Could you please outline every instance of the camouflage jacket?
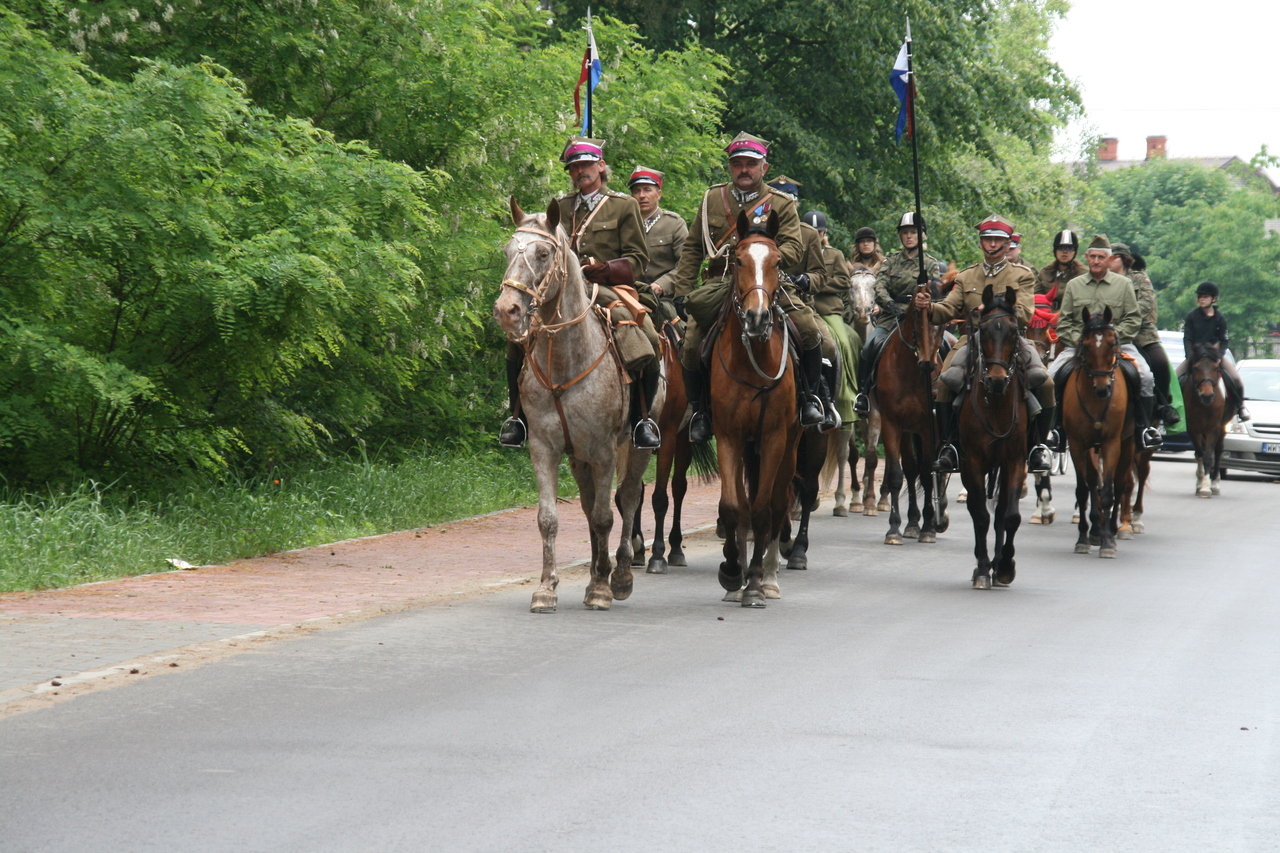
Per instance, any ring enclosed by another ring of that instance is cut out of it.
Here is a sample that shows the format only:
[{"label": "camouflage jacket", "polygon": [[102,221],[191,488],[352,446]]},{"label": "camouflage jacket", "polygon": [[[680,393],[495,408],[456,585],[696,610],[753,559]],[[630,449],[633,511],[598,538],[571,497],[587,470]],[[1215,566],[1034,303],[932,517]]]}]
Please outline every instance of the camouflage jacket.
[{"label": "camouflage jacket", "polygon": [[[876,326],[891,330],[906,304],[910,302],[916,288],[919,269],[919,257],[908,258],[903,250],[887,255],[876,274],[876,303],[881,310],[874,320]],[[926,252],[924,256],[925,273],[932,279],[937,277],[938,261]]]},{"label": "camouflage jacket", "polygon": [[1133,284],[1136,298],[1142,319],[1142,325],[1135,339],[1135,344],[1140,347],[1144,347],[1153,343],[1159,343],[1160,339],[1157,329],[1158,301],[1153,285],[1144,271],[1131,271],[1125,275]]}]

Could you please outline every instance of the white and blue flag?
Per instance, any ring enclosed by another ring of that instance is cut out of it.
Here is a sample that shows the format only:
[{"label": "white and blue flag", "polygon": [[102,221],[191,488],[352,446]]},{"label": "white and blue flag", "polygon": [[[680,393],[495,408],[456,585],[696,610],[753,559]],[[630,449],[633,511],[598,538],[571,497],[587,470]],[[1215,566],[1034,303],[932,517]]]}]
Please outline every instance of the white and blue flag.
[{"label": "white and blue flag", "polygon": [[904,41],[895,61],[891,76],[891,82],[901,104],[896,127],[896,141],[900,142],[905,131],[910,140],[913,129],[913,109],[914,87],[911,78],[909,55],[910,37]]}]

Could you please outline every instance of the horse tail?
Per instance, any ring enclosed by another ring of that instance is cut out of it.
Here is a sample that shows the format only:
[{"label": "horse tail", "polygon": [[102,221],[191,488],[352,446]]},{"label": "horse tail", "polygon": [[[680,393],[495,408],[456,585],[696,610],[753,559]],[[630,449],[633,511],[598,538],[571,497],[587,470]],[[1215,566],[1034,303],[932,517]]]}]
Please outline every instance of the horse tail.
[{"label": "horse tail", "polygon": [[827,442],[825,459],[819,474],[819,483],[822,490],[828,489],[837,472],[839,465],[839,457],[840,443],[849,441],[850,434],[848,430],[841,429],[832,431],[825,436]]},{"label": "horse tail", "polygon": [[718,475],[718,459],[714,444],[714,439],[699,443],[691,443],[691,457],[690,468],[703,484],[707,484],[713,481]]}]

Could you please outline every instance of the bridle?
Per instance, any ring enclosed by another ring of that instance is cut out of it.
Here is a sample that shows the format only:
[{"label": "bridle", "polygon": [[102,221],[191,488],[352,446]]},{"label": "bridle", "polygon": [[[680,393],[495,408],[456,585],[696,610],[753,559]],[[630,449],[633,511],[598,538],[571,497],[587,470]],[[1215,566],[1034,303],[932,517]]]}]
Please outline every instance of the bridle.
[{"label": "bridle", "polygon": [[[787,331],[785,322],[781,322],[783,338],[782,354],[776,374],[771,376],[759,367],[755,357],[751,341],[766,343],[770,339],[774,326],[779,324],[777,297],[778,287],[771,292],[761,283],[754,283],[743,292],[737,287],[737,271],[740,265],[736,254],[743,246],[759,242],[750,240],[752,235],[748,237],[738,243],[737,250],[727,266],[726,274],[733,282],[731,305],[739,321],[742,343],[752,367],[760,377],[771,383],[777,383],[785,371],[788,359],[787,348]],[[763,333],[752,334],[747,331],[747,315],[743,300],[756,291],[760,292],[765,303],[765,309],[772,319],[764,328]],[[779,286],[781,285],[782,273],[779,269]]]},{"label": "bridle", "polygon": [[[1110,344],[1110,363],[1108,367],[1101,369],[1090,368],[1083,359],[1084,346],[1083,342],[1086,335],[1098,334],[1114,330],[1114,326],[1109,324],[1091,328],[1087,327],[1082,332],[1075,357],[1078,364],[1076,369],[1083,370],[1091,378],[1109,377],[1102,412],[1093,418],[1094,434],[1093,449],[1099,449],[1102,445],[1102,431],[1114,396],[1115,376],[1119,360],[1119,348],[1114,336]],[[1076,395],[1082,412],[1089,413],[1088,404],[1082,390],[1083,382],[1076,382]]]},{"label": "bridle", "polygon": [[[1018,386],[1020,358],[1020,352],[1016,342],[1017,332],[1015,314],[1006,308],[995,308],[992,314],[978,321],[970,343],[976,352],[977,366],[975,374],[983,389],[983,407],[975,407],[979,421],[985,432],[997,440],[1001,440],[1013,434],[1019,422],[1019,401],[1015,398],[1010,422],[1007,429],[998,432],[991,424],[988,416],[991,395],[1003,397]],[[996,321],[1014,319],[1014,339],[1013,354],[1010,361],[987,357],[983,345],[982,327]],[[995,390],[989,370],[992,365],[1004,368],[1008,377],[1008,382],[1002,390]]]},{"label": "bridle", "polygon": [[558,322],[545,322],[539,309],[553,298],[555,302],[552,316],[559,320],[559,298],[568,279],[567,258],[564,242],[548,231],[534,225],[517,227],[514,235],[531,234],[538,238],[525,241],[513,235],[520,263],[536,277],[536,272],[526,250],[534,245],[547,244],[551,246],[552,256],[550,269],[531,285],[514,278],[504,278],[500,286],[517,290],[530,296],[529,317],[529,326],[524,333],[517,336],[508,335],[516,343],[524,343],[531,340],[539,332],[552,335],[582,321],[590,312],[597,296],[599,285],[595,283],[581,313],[571,319]]},{"label": "bridle", "polygon": [[1216,396],[1221,374],[1221,363],[1222,357],[1215,346],[1197,345],[1195,354],[1196,358],[1191,369],[1193,374],[1201,361],[1209,361],[1212,365],[1212,375],[1204,378],[1195,380],[1196,394],[1203,397],[1202,387],[1206,385],[1210,386],[1212,390],[1211,396]]}]

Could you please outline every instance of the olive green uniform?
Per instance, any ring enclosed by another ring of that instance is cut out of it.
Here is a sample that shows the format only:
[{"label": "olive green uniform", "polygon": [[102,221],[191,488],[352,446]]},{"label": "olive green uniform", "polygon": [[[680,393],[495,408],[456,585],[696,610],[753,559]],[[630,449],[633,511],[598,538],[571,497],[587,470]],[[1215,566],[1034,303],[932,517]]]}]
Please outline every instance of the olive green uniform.
[{"label": "olive green uniform", "polygon": [[[801,222],[801,236],[804,249],[801,261],[793,267],[782,269],[788,276],[809,275],[809,287],[807,292],[800,293],[797,288],[796,293],[808,308],[816,314],[815,293],[825,288],[828,277],[828,271],[823,256],[821,233],[811,225]],[[823,356],[834,364],[837,356],[835,343],[828,334],[824,333],[822,337]]]},{"label": "olive green uniform", "polygon": [[[681,216],[671,211],[659,209],[652,219],[643,221],[649,260],[643,275],[635,284],[642,302],[667,320],[674,320],[676,316],[670,301],[674,298],[675,272],[689,229]],[[651,285],[659,285],[663,292],[660,298],[654,292]]]},{"label": "olive green uniform", "polygon": [[851,277],[843,254],[836,248],[829,246],[822,250],[822,257],[827,274],[820,289],[811,284],[810,293],[812,297],[814,310],[820,316],[836,314],[843,315],[846,299],[851,286]]},{"label": "olive green uniform", "polygon": [[[890,332],[895,326],[904,306],[911,301],[916,289],[919,272],[919,256],[907,257],[905,249],[887,255],[876,274],[876,303],[881,310],[874,320],[875,326]],[[924,256],[925,273],[932,279],[936,276],[938,261],[926,252]]]},{"label": "olive green uniform", "polygon": [[[739,213],[745,211],[750,222],[764,222],[771,211],[777,214],[778,230],[775,239],[781,258],[780,269],[796,268],[805,254],[797,205],[791,198],[766,187],[743,203],[727,183],[711,186],[704,195],[692,224],[690,239],[685,242],[675,274],[675,297],[685,298],[689,316],[682,356],[682,364],[689,370],[697,370],[702,335],[699,325],[712,322],[732,281],[726,274],[727,262],[737,244],[736,222]],[[782,284],[778,297],[779,303],[795,322],[801,334],[803,350],[821,345],[822,337],[816,315],[804,303],[791,284]],[[707,270],[701,270],[704,261],[708,262]]]},{"label": "olive green uniform", "polygon": [[1142,323],[1135,340],[1136,345],[1141,348],[1160,341],[1156,324],[1158,313],[1158,300],[1152,283],[1144,271],[1129,271],[1126,275],[1133,285]]},{"label": "olive green uniform", "polygon": [[1074,259],[1064,268],[1055,261],[1038,270],[1036,274],[1035,294],[1048,294],[1056,287],[1057,291],[1052,308],[1056,311],[1060,305],[1067,283],[1072,279],[1087,273],[1087,268]]},{"label": "olive green uniform", "polygon": [[1102,281],[1096,283],[1088,273],[1071,280],[1065,289],[1058,328],[1058,334],[1064,345],[1071,348],[1077,347],[1083,326],[1081,310],[1087,306],[1092,314],[1102,314],[1107,307],[1112,308],[1112,322],[1120,345],[1132,344],[1141,328],[1142,320],[1133,285],[1127,278],[1116,273],[1108,271]]}]

